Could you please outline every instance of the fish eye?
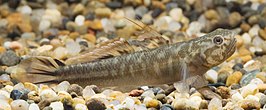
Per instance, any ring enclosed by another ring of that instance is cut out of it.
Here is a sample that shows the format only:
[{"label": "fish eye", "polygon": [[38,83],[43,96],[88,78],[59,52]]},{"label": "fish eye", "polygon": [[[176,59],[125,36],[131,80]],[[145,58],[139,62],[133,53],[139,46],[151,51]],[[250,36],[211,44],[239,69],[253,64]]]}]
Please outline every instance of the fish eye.
[{"label": "fish eye", "polygon": [[220,45],[223,43],[223,38],[221,36],[218,36],[214,37],[213,41],[215,44]]}]

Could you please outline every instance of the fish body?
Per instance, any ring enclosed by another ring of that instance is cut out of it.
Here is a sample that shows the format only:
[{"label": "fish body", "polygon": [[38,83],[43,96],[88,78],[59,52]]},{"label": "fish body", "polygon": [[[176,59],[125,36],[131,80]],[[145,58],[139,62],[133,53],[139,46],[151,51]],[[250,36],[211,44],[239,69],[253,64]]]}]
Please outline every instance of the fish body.
[{"label": "fish body", "polygon": [[[212,67],[221,63],[233,54],[236,48],[235,44],[236,42],[231,31],[223,29],[218,29],[201,37],[196,38],[189,41],[181,42],[162,46],[154,49],[146,50],[109,58],[97,60],[92,62],[68,65],[64,65],[58,61],[54,61],[53,59],[45,60],[45,58],[34,58],[41,63],[31,64],[31,66],[24,66],[27,64],[29,65],[31,61],[25,60],[22,64],[27,74],[23,76],[21,75],[12,75],[19,78],[16,78],[23,82],[43,83],[67,81],[71,83],[76,83],[84,86],[93,84],[102,87],[112,87],[117,86],[117,87],[133,85],[153,85],[173,83],[191,76],[202,75]],[[37,65],[42,65],[42,68]]]}]

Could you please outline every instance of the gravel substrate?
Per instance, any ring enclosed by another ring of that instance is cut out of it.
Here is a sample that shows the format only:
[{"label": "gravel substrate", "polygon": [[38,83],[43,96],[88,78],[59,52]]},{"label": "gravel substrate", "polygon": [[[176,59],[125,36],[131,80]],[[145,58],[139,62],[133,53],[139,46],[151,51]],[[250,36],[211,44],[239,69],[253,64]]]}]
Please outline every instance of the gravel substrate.
[{"label": "gravel substrate", "polygon": [[[201,109],[218,110],[266,110],[266,0],[159,0],[161,1],[153,0],[0,0],[0,110],[75,110],[152,110],[197,110]],[[165,37],[170,39],[174,42],[178,42],[195,38],[210,32],[218,28],[224,28],[232,30],[236,32],[237,44],[237,51],[225,62],[211,69],[204,75],[209,83],[209,88],[202,88],[198,90],[192,87],[188,93],[179,92],[171,85],[167,86],[163,88],[159,87],[142,86],[134,89],[129,92],[124,92],[100,88],[94,85],[89,85],[84,87],[64,81],[58,84],[48,85],[43,84],[37,85],[30,83],[21,83],[11,78],[10,74],[22,71],[15,66],[22,60],[30,56],[47,56],[64,61],[85,51],[85,50],[94,48],[100,43],[118,37],[129,39],[133,39],[137,37],[136,32],[140,30],[135,24],[128,21],[125,17],[132,20],[140,21],[146,25],[150,25]]]}]

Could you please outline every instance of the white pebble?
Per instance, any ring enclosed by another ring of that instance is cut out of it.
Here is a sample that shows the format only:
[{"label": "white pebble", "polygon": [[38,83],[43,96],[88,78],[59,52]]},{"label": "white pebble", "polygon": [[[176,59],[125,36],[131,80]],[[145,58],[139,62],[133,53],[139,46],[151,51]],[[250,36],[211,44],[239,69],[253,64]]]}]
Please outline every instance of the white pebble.
[{"label": "white pebble", "polygon": [[46,8],[45,13],[42,17],[42,19],[48,20],[51,21],[52,24],[55,25],[62,23],[61,22],[61,15],[60,11],[59,11],[56,9],[47,9]]},{"label": "white pebble", "polygon": [[58,47],[53,51],[54,53],[54,57],[58,59],[62,59],[66,57],[68,52],[66,48],[62,47]]},{"label": "white pebble", "polygon": [[[0,103],[1,107],[0,105],[0,110],[11,110],[11,106],[9,104],[6,100],[1,100],[1,97],[0,99]],[[1,96],[1,95],[0,94],[0,96]]]},{"label": "white pebble", "polygon": [[28,110],[29,104],[24,100],[19,99],[17,100],[12,101],[10,105],[11,105],[12,110]]},{"label": "white pebble", "polygon": [[263,84],[264,83],[261,79],[257,78],[255,78],[251,80],[250,83],[251,84],[260,85],[258,84]]},{"label": "white pebble", "polygon": [[43,31],[49,29],[51,25],[51,22],[48,20],[41,20],[41,21],[39,25],[39,31]]},{"label": "white pebble", "polygon": [[212,70],[208,70],[205,75],[206,79],[210,82],[213,83],[217,83],[218,77],[218,73],[214,70],[210,69]]},{"label": "white pebble", "polygon": [[143,92],[141,96],[146,97],[154,98],[155,96],[153,91],[152,90],[148,90],[144,92],[144,94]]},{"label": "white pebble", "polygon": [[49,89],[44,89],[46,90],[42,90],[40,93],[41,100],[42,99],[46,99],[50,98],[57,97],[57,95],[53,90]]},{"label": "white pebble", "polygon": [[232,97],[232,101],[235,102],[236,102],[240,101],[244,99],[242,95],[238,92],[234,93],[231,97]]},{"label": "white pebble", "polygon": [[256,94],[258,92],[258,88],[257,85],[253,84],[249,84],[241,88],[240,92],[243,97],[247,97],[245,96]]},{"label": "white pebble", "polygon": [[10,76],[6,74],[2,74],[0,77],[0,80],[5,81],[10,81]]},{"label": "white pebble", "polygon": [[10,93],[4,90],[0,90],[0,95],[4,96],[4,99],[10,98]]},{"label": "white pebble", "polygon": [[78,53],[82,50],[81,49],[80,45],[76,42],[67,42],[66,44],[66,48],[68,52],[68,55],[73,56],[78,55],[76,54],[80,54]]},{"label": "white pebble", "polygon": [[108,20],[110,19],[105,18],[101,20],[101,23],[105,33],[112,32],[116,31],[115,30],[115,28],[112,22],[113,21]]},{"label": "white pebble", "polygon": [[49,106],[54,110],[64,110],[64,107],[62,102],[52,102]]},{"label": "white pebble", "polygon": [[246,100],[251,100],[258,101],[258,103],[260,99],[257,97],[252,95],[248,95],[245,99]]},{"label": "white pebble", "polygon": [[75,106],[75,110],[88,110],[86,105],[82,104],[78,104]]},{"label": "white pebble", "polygon": [[4,42],[3,46],[7,49],[10,49],[11,42],[9,41],[5,41],[7,42]]},{"label": "white pebble", "polygon": [[63,91],[67,91],[68,87],[69,89],[70,83],[68,81],[64,81],[60,83],[55,87],[55,90],[54,88],[55,92]]},{"label": "white pebble", "polygon": [[181,99],[175,99],[172,103],[172,107],[173,105],[174,109],[181,110],[185,109],[186,104],[188,100],[189,99],[183,98],[179,98]]},{"label": "white pebble", "polygon": [[170,16],[175,20],[179,22],[179,20],[180,22],[183,16],[183,12],[181,8],[172,8],[174,9],[170,10],[169,15]]},{"label": "white pebble", "polygon": [[37,48],[36,51],[40,53],[46,52],[52,50],[53,48],[53,46],[51,45],[44,45],[42,46]]},{"label": "white pebble", "polygon": [[92,97],[92,96],[96,94],[90,86],[87,86],[83,89],[82,94],[83,92],[83,97],[86,99],[88,99]]},{"label": "white pebble", "polygon": [[201,30],[204,25],[202,23],[195,21],[194,21],[190,23],[188,29],[187,28],[186,33],[189,35],[187,36],[198,35],[196,34],[200,33]]},{"label": "white pebble", "polygon": [[19,10],[21,14],[31,14],[32,12],[31,6],[30,8],[28,5],[26,5],[21,7],[20,8]]},{"label": "white pebble", "polygon": [[174,32],[178,31],[181,27],[181,24],[180,23],[175,21],[171,21],[168,26],[169,26],[168,29],[169,30]]},{"label": "white pebble", "polygon": [[[122,103],[126,108],[133,109],[134,107],[135,102],[132,98],[128,97],[126,97],[124,101]],[[145,102],[145,97],[144,100]]]},{"label": "white pebble", "polygon": [[137,105],[139,104],[135,104],[134,106],[134,110],[147,110],[146,106],[143,104]]},{"label": "white pebble", "polygon": [[85,18],[83,15],[78,15],[75,19],[75,23],[80,26],[82,26],[84,24]]},{"label": "white pebble", "polygon": [[217,98],[213,98],[209,103],[208,108],[210,110],[223,110],[222,107],[222,101],[221,100]]},{"label": "white pebble", "polygon": [[192,96],[194,97],[190,97],[186,103],[186,107],[187,106],[192,109],[199,109],[199,108],[201,104],[202,98],[198,96]]},{"label": "white pebble", "polygon": [[251,40],[251,36],[247,33],[244,33],[242,36],[244,43],[245,44],[250,44],[252,39]]},{"label": "white pebble", "polygon": [[27,110],[40,110],[39,106],[37,104],[33,103],[29,105],[29,109]]},{"label": "white pebble", "polygon": [[258,32],[260,28],[258,24],[254,25],[249,31],[250,32],[248,32],[251,37],[257,36],[258,34]]}]

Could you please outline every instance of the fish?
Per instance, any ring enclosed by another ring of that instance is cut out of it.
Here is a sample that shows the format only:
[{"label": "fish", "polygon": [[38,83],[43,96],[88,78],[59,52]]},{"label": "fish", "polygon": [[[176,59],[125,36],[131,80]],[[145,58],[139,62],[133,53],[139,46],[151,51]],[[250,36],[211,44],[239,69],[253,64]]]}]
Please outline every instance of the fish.
[{"label": "fish", "polygon": [[165,44],[155,48],[131,52],[111,57],[97,58],[97,60],[91,60],[87,62],[77,63],[67,65],[62,61],[49,57],[39,56],[26,58],[17,66],[24,69],[24,71],[17,73],[12,73],[11,77],[21,82],[29,82],[37,84],[46,83],[58,83],[64,81],[69,81],[67,82],[78,84],[85,87],[87,85],[96,85],[100,87],[121,87],[130,86],[153,85],[170,84],[194,76],[201,76],[213,67],[222,63],[234,53],[236,49],[236,40],[234,32],[226,29],[216,29],[214,31],[202,36],[187,41],[170,44]]}]

